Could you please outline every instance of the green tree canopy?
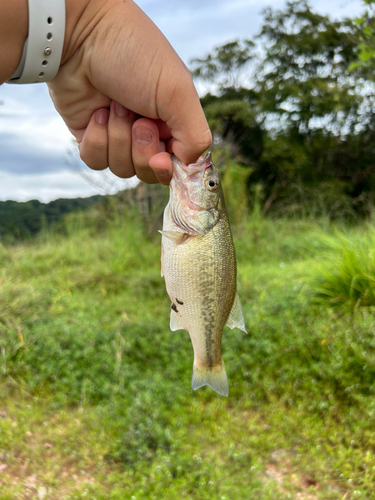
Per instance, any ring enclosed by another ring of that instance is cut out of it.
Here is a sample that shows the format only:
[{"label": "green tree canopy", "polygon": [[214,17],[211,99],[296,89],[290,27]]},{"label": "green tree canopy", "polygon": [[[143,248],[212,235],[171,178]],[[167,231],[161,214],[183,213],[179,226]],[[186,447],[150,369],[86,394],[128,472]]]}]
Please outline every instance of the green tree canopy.
[{"label": "green tree canopy", "polygon": [[251,181],[263,184],[265,195],[265,206],[269,207],[293,196],[292,186],[298,184],[313,192],[326,189],[328,198],[335,202],[333,194],[337,191],[340,200],[351,198],[354,205],[362,209],[375,188],[374,166],[375,122],[374,118],[375,90],[373,79],[368,77],[368,72],[359,67],[352,71],[348,68],[358,60],[358,41],[361,35],[361,26],[354,20],[332,21],[329,17],[313,12],[306,0],[288,1],[284,10],[265,9],[262,28],[255,40],[235,41],[216,48],[207,56],[193,61],[193,76],[209,83],[211,90],[201,100],[217,144],[228,143],[237,160],[252,167]]},{"label": "green tree canopy", "polygon": [[288,128],[296,128],[303,133],[310,133],[316,130],[320,130],[325,133],[344,134],[353,133],[357,124],[363,122],[363,117],[359,110],[364,98],[363,94],[359,91],[364,82],[360,75],[348,73],[348,65],[356,59],[358,27],[352,20],[331,21],[329,17],[312,12],[306,0],[287,2],[286,10],[276,11],[269,8],[264,11],[265,18],[259,37],[265,48],[265,56],[257,74],[257,85],[263,111],[271,113],[271,117],[279,119],[277,123]]},{"label": "green tree canopy", "polygon": [[249,39],[242,40],[236,40],[214,48],[212,53],[203,58],[196,58],[191,60],[191,70],[193,77],[201,79],[207,82],[216,82],[220,89],[233,88],[239,88],[241,85],[241,76],[250,61],[254,60],[255,54],[255,43]]},{"label": "green tree canopy", "polygon": [[375,0],[363,0],[364,5],[368,7],[362,16],[357,18],[356,20],[359,30],[357,42],[358,46],[358,59],[350,64],[350,69],[353,70],[360,68],[363,70],[368,68],[367,78],[374,79],[375,59]]}]

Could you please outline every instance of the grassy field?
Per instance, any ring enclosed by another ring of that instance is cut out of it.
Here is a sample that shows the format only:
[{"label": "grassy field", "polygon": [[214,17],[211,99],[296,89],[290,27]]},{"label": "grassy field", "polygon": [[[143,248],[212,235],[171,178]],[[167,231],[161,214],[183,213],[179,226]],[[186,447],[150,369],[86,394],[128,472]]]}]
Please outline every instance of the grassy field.
[{"label": "grassy field", "polygon": [[181,498],[205,500],[352,499],[375,499],[375,323],[373,303],[375,230],[365,226],[345,230],[312,222],[268,221],[254,216],[235,233],[239,273],[238,286],[249,336],[237,330],[224,331],[223,350],[230,386],[229,399],[221,397],[206,387],[194,392],[190,388],[193,354],[187,331],[169,331],[170,305],[160,273],[160,236],[145,238],[141,222],[121,219],[100,232],[72,218],[66,235],[49,233],[26,245],[0,248],[0,499],[176,500]]}]

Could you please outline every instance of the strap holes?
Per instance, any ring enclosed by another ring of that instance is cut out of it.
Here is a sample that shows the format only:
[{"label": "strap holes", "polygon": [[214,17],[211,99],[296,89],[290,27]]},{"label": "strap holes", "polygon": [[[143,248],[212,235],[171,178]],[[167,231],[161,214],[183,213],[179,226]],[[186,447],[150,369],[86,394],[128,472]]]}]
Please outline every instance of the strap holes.
[{"label": "strap holes", "polygon": [[38,78],[42,78],[44,76],[44,72],[40,72],[38,76],[40,77]]},{"label": "strap holes", "polygon": [[52,17],[48,17],[47,19],[47,23],[50,25],[54,24],[53,23],[53,18]]},{"label": "strap holes", "polygon": [[49,32],[48,34],[47,32],[47,37],[46,37],[48,41],[52,40],[53,36],[51,32]]},{"label": "strap holes", "polygon": [[48,63],[45,59],[42,63],[42,66],[45,67],[49,64]]}]

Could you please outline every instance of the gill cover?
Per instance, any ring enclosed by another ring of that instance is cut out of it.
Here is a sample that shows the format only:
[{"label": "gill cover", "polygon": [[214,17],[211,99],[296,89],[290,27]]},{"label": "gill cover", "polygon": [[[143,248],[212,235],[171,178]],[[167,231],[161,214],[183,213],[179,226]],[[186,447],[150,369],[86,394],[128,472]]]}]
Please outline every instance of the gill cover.
[{"label": "gill cover", "polygon": [[203,235],[216,225],[220,217],[220,211],[223,206],[223,197],[218,172],[212,162],[211,153],[205,155],[200,157],[197,162],[187,165],[181,162],[176,156],[172,155],[173,175],[170,185],[170,191],[169,216],[177,227],[179,231],[192,235]]}]

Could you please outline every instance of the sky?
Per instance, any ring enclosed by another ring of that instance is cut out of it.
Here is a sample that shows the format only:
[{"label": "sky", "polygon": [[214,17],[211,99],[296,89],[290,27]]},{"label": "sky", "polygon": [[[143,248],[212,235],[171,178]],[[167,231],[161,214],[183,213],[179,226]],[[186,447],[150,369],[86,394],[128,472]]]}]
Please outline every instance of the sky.
[{"label": "sky", "polygon": [[[20,85],[2,84],[0,88],[0,200],[10,200],[24,201],[35,199],[46,202],[59,198],[87,197],[96,194],[114,193],[119,190],[136,184],[136,179],[124,180],[116,178],[108,169],[103,172],[93,172],[84,165],[79,158],[73,138],[51,102],[46,84]],[[214,47],[237,38],[250,38],[258,33],[262,22],[262,10],[269,6],[278,9],[284,9],[286,0],[181,0],[177,2],[173,0],[138,0],[137,3],[160,29],[187,65],[192,57],[205,57]],[[360,14],[364,9],[362,0],[310,0],[309,4],[313,11],[329,15],[333,18],[354,17]]]}]

